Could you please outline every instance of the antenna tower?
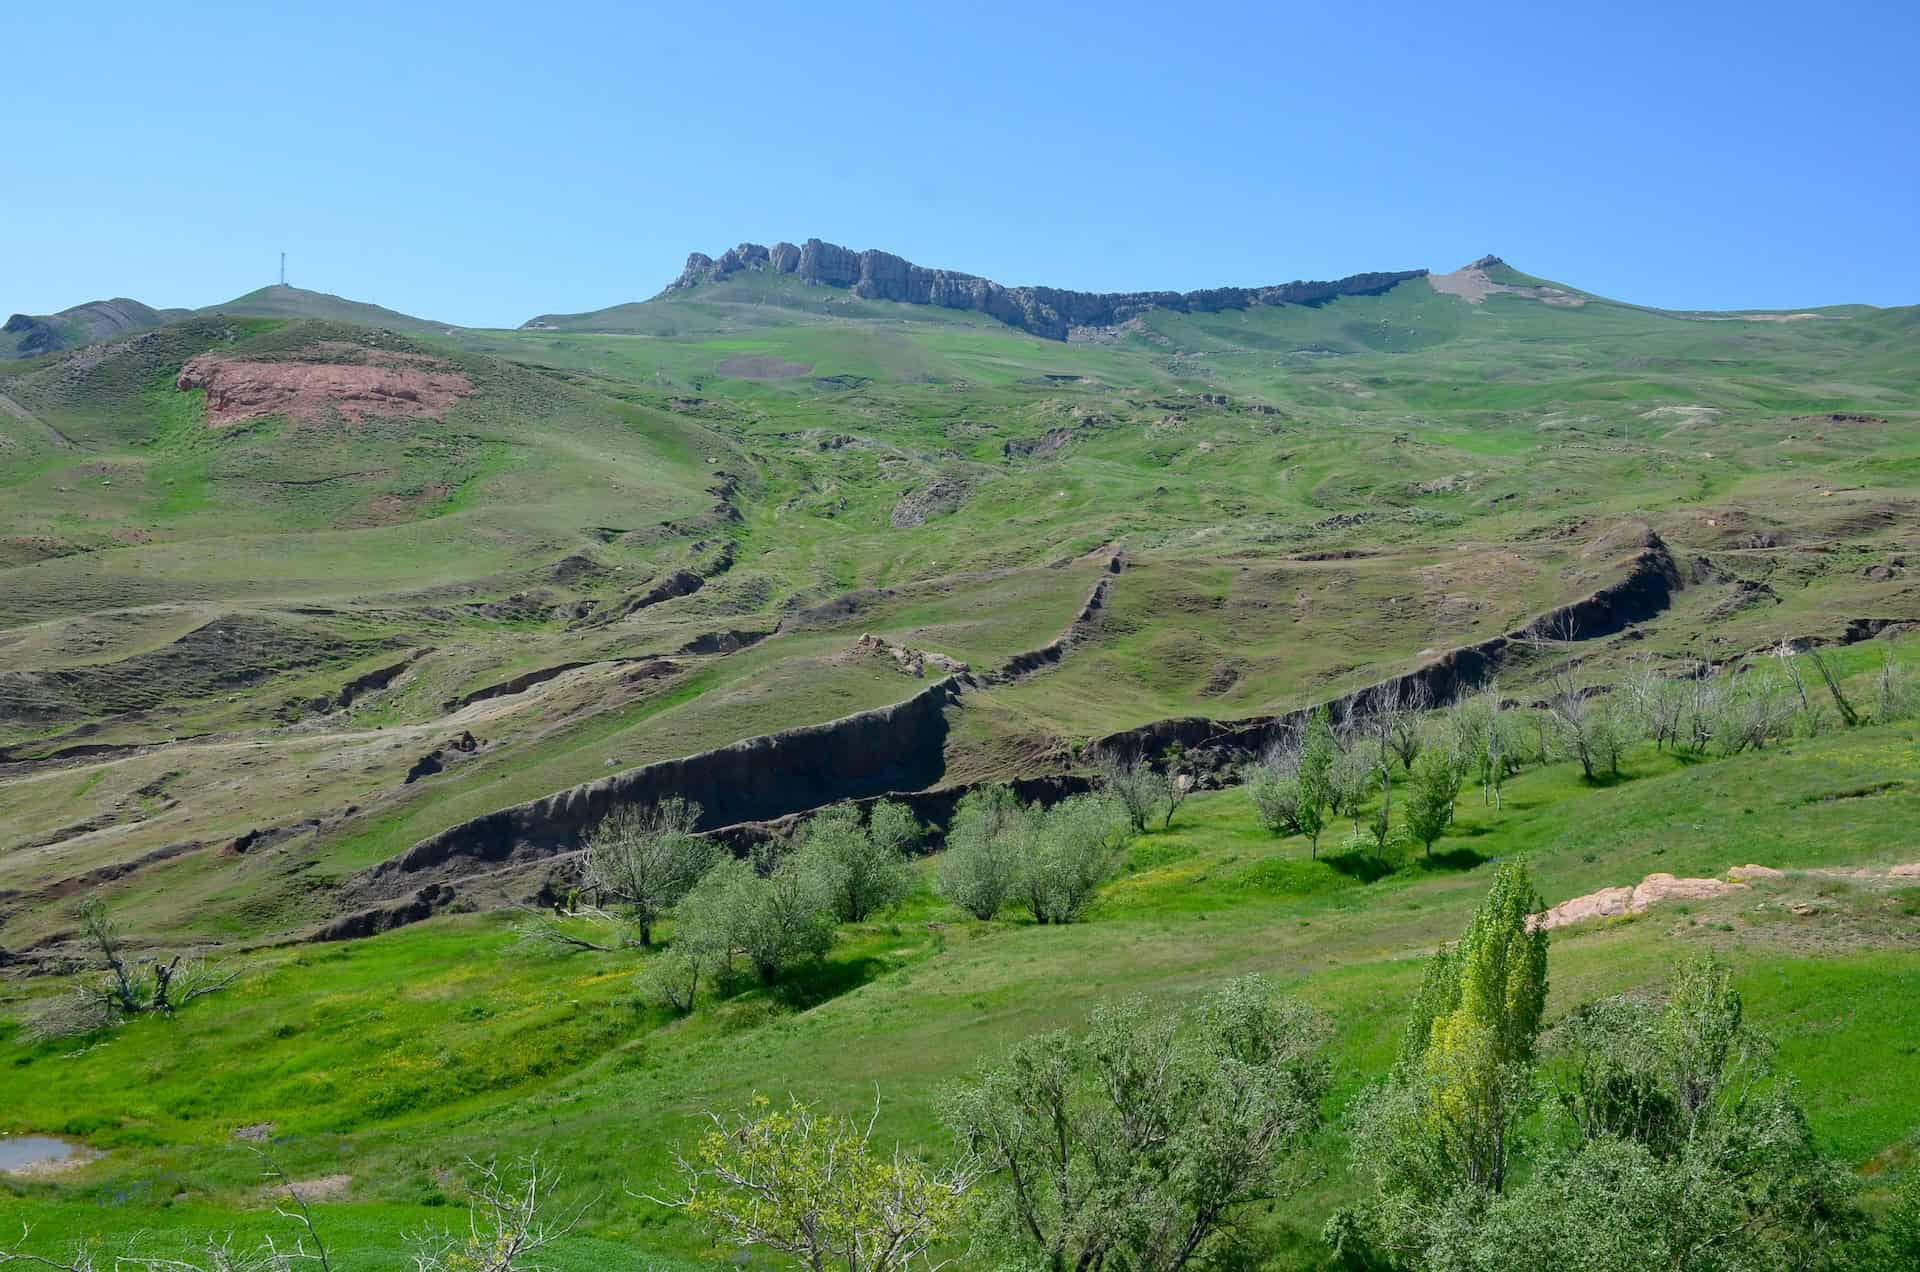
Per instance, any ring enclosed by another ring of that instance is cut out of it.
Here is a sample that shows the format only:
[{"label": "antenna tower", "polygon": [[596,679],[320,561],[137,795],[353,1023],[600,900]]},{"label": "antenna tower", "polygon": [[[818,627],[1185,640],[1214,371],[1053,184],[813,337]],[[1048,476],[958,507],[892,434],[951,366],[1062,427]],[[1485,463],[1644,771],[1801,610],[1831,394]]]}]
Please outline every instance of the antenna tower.
[{"label": "antenna tower", "polygon": [[280,255],[280,277],[279,282],[282,287],[287,286],[286,273],[286,254],[283,250]]}]

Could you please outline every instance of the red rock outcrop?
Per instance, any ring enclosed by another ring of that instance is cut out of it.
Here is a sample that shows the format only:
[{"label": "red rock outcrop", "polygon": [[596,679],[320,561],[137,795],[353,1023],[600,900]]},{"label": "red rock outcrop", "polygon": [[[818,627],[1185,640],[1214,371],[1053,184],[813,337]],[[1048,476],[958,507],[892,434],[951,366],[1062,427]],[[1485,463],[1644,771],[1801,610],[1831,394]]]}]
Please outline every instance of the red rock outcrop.
[{"label": "red rock outcrop", "polygon": [[473,393],[471,383],[450,365],[424,358],[393,355],[354,362],[306,360],[252,360],[207,353],[186,362],[176,380],[177,390],[205,389],[209,422],[220,426],[268,414],[314,419],[334,411],[355,422],[369,416],[421,416],[440,418],[454,402]]}]

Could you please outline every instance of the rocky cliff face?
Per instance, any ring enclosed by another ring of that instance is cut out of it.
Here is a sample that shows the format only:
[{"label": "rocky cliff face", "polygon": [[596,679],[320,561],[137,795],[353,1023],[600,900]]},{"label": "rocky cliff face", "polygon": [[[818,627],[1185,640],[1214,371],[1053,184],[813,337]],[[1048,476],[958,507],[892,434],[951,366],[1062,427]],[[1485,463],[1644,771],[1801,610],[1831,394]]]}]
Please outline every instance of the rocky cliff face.
[{"label": "rocky cliff face", "polygon": [[1045,287],[1008,287],[974,275],[922,267],[890,253],[872,250],[858,252],[814,238],[799,246],[784,242],[768,247],[744,242],[715,258],[697,252],[690,255],[682,273],[666,290],[687,290],[743,272],[757,271],[796,275],[803,283],[849,289],[860,298],[929,305],[979,312],[1046,338],[1065,340],[1074,329],[1110,327],[1154,309],[1206,312],[1262,305],[1317,304],[1339,296],[1374,294],[1428,272],[1423,270],[1362,274],[1327,282],[1300,281],[1263,287],[1226,287],[1187,292],[1088,293]]}]

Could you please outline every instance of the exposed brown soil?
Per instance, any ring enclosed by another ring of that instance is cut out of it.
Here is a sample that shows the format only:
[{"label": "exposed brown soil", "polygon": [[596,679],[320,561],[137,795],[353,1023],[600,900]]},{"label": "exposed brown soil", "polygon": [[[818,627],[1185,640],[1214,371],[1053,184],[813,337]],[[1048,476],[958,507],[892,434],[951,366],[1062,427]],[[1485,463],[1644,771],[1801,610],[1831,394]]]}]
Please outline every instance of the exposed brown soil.
[{"label": "exposed brown soil", "polygon": [[179,390],[205,389],[209,422],[218,426],[273,413],[299,419],[321,418],[335,411],[354,422],[370,416],[425,416],[439,419],[454,402],[473,393],[471,382],[447,364],[418,355],[383,353],[358,364],[323,360],[332,350],[316,345],[303,352],[304,357],[285,361],[236,359],[213,353],[200,355],[184,365],[175,383]]}]

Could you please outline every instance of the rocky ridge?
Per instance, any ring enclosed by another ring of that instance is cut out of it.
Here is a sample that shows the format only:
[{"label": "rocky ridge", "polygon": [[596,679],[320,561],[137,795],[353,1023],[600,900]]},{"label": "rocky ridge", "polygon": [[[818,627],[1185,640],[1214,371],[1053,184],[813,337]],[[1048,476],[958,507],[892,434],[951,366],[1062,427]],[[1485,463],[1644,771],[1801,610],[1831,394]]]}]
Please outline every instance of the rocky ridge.
[{"label": "rocky ridge", "polygon": [[1259,287],[1221,287],[1187,292],[1161,291],[1090,293],[1038,286],[1007,287],[980,276],[919,266],[896,255],[878,250],[856,251],[814,238],[798,246],[784,241],[768,247],[744,242],[715,258],[699,252],[690,254],[681,275],[667,286],[666,293],[692,289],[748,271],[795,276],[805,284],[845,288],[862,299],[885,300],[979,312],[1049,339],[1066,340],[1075,330],[1111,327],[1158,308],[1184,312],[1211,312],[1262,305],[1316,305],[1340,296],[1376,294],[1407,280],[1427,276],[1428,270],[1363,273],[1332,281],[1302,281]]},{"label": "rocky ridge", "polygon": [[129,298],[116,298],[80,304],[51,315],[38,316],[15,312],[0,328],[0,357],[31,357],[158,326],[184,314],[182,310],[157,310]]}]

